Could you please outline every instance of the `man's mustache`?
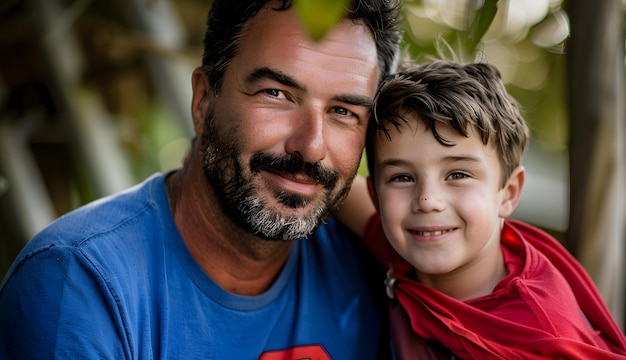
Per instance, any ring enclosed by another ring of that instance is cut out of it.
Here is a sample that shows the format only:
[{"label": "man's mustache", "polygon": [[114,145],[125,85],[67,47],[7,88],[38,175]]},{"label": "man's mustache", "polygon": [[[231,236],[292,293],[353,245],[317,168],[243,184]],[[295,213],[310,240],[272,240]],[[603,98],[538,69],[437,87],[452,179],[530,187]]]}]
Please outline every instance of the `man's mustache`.
[{"label": "man's mustache", "polygon": [[250,161],[250,166],[253,172],[257,172],[262,168],[286,173],[303,175],[314,180],[327,188],[333,188],[339,177],[337,172],[322,166],[319,162],[313,163],[306,162],[299,158],[290,155],[278,156],[268,153],[258,153],[253,155]]}]

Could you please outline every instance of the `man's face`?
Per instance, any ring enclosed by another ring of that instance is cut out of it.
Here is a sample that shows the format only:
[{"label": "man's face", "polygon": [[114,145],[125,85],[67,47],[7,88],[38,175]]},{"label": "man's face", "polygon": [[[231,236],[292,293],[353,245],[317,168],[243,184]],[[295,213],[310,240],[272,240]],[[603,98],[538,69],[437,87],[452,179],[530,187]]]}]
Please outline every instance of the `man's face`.
[{"label": "man's face", "polygon": [[207,179],[214,188],[225,211],[243,227],[264,238],[293,240],[308,235],[346,195],[360,160],[371,103],[378,80],[377,54],[375,44],[366,26],[345,22],[335,27],[321,42],[313,43],[302,31],[293,11],[276,11],[265,8],[252,18],[243,32],[240,49],[227,68],[219,94],[211,99],[201,137],[203,167]]}]

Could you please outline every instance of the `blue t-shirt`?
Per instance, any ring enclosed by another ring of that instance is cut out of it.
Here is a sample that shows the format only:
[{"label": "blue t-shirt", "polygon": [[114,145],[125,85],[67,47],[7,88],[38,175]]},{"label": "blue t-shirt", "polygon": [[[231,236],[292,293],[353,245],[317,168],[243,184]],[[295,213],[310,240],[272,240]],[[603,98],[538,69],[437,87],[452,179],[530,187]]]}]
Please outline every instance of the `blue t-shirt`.
[{"label": "blue t-shirt", "polygon": [[40,233],[23,249],[4,278],[0,292],[0,359],[50,358],[77,359],[290,359],[300,358],[323,359],[366,359],[376,357],[379,346],[380,323],[358,262],[345,232],[334,219],[330,219],[309,238],[296,241],[290,256],[271,288],[259,296],[238,296],[223,290],[207,276],[190,255],[175,226],[164,191],[165,174],[158,174],[128,191],[90,204],[62,217]]}]

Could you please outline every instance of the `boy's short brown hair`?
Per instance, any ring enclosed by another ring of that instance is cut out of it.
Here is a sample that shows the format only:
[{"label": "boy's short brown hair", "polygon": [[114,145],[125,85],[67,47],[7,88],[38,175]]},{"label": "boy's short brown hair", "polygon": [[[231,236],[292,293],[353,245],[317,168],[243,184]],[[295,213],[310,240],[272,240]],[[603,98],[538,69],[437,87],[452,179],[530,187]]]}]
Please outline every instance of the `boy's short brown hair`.
[{"label": "boy's short brown hair", "polygon": [[468,137],[470,126],[477,131],[484,145],[492,140],[501,158],[502,170],[501,187],[505,184],[514,169],[519,166],[529,140],[529,130],[516,102],[506,90],[499,71],[495,66],[485,63],[474,63],[465,65],[446,61],[436,61],[408,68],[390,77],[381,87],[375,101],[368,128],[366,144],[366,151],[370,176],[374,175],[374,145],[377,133],[381,130],[390,141],[391,139],[387,126],[391,125],[398,129],[407,124],[406,114],[413,113],[419,114],[426,127],[441,144],[447,146],[453,146],[437,132],[436,124],[446,124],[463,136]]}]

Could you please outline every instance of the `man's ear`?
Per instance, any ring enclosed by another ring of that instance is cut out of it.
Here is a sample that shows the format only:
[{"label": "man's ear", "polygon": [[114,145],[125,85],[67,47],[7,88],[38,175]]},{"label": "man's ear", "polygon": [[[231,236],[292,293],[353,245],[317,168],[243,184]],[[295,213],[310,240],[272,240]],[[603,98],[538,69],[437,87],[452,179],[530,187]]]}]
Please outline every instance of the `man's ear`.
[{"label": "man's ear", "polygon": [[379,209],[379,204],[373,180],[370,175],[367,178],[367,184],[368,192],[373,203],[378,213]]},{"label": "man's ear", "polygon": [[205,70],[201,67],[197,67],[192,74],[192,118],[193,120],[195,133],[198,135],[202,133],[206,116],[211,98],[213,95],[209,80]]},{"label": "man's ear", "polygon": [[513,170],[513,171],[503,188],[500,190],[503,195],[501,202],[499,213],[499,217],[506,218],[512,214],[518,205],[525,180],[525,170],[523,166],[519,166]]}]

